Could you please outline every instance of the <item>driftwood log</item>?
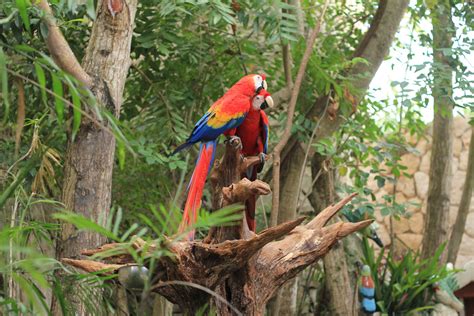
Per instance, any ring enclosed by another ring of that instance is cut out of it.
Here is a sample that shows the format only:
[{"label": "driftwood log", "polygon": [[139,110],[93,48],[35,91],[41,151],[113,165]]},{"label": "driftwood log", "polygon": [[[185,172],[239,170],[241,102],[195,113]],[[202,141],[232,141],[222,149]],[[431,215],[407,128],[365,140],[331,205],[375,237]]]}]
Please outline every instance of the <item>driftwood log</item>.
[{"label": "driftwood log", "polygon": [[[353,194],[321,211],[316,217],[304,225],[304,217],[265,230],[257,234],[249,231],[244,216],[237,226],[212,227],[203,241],[177,241],[170,238],[159,247],[166,247],[175,257],[163,257],[151,272],[153,281],[152,290],[162,295],[172,302],[179,305],[188,314],[193,315],[199,308],[210,303],[220,315],[264,315],[265,305],[278,288],[309,265],[314,263],[324,256],[338,240],[369,225],[373,220],[367,220],[356,223],[341,222],[325,226],[328,221],[346,204],[353,198]],[[224,157],[216,162],[210,177],[213,196],[212,207],[218,209],[227,205],[244,202],[250,195],[264,195],[270,193],[269,185],[258,180],[252,182],[242,177],[247,167],[260,163],[260,157],[251,157],[241,158],[240,153],[240,140],[235,138],[227,142]],[[88,256],[99,253],[115,251],[100,262],[91,260],[61,259],[65,263],[89,272],[106,271],[113,274],[120,268],[134,263],[132,256],[125,251],[121,244],[107,244],[96,249],[84,250],[81,254]],[[158,245],[135,238],[131,244],[135,250],[152,252]],[[210,291],[218,294],[211,296]]]}]

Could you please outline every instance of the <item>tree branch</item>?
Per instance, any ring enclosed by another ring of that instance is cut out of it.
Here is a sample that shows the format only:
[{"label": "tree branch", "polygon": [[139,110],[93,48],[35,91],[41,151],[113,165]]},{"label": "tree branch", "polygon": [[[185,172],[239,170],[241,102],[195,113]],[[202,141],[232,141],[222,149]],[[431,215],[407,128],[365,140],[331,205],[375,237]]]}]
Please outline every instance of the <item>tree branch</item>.
[{"label": "tree branch", "polygon": [[[369,85],[380,65],[388,53],[391,44],[408,5],[409,0],[380,0],[379,6],[369,29],[356,50],[353,56],[365,59],[367,63],[359,63],[349,70],[347,77],[351,78],[352,83],[357,92],[356,96],[351,96],[353,104],[357,104],[366,92]],[[340,115],[338,115],[333,119],[328,116],[322,118],[315,135],[314,142],[317,142],[331,135],[340,128],[340,126],[346,122],[347,118]],[[328,96],[325,95],[318,98],[304,117],[313,121],[315,117],[321,117],[327,103]],[[282,160],[289,159],[289,154],[295,150],[295,146],[300,146],[295,136],[291,136],[286,146],[281,152]],[[264,180],[268,181],[268,177],[265,175]],[[284,88],[280,93],[284,96]]]},{"label": "tree branch", "polygon": [[291,131],[296,104],[304,75],[312,52],[315,41],[319,33],[320,27],[329,2],[330,1],[326,0],[317,25],[314,27],[308,39],[306,47],[297,75],[291,95],[290,102],[288,107],[287,118],[285,129],[279,143],[275,146],[273,153],[273,185],[272,208],[270,220],[270,225],[275,226],[278,219],[279,203],[280,181],[280,153],[287,143],[291,135]]},{"label": "tree branch", "polygon": [[49,50],[54,60],[62,70],[70,74],[88,87],[92,87],[92,79],[84,70],[79,63],[56,23],[53,13],[47,1],[48,0],[40,0],[36,5],[44,14],[42,18],[46,24],[48,29],[47,44]]},{"label": "tree branch", "polygon": [[[318,216],[306,225],[302,225],[303,217],[268,229],[248,239],[227,240],[216,244],[210,244],[200,241],[194,242],[182,241],[178,242],[170,241],[163,246],[173,253],[175,258],[163,257],[159,260],[152,276],[154,290],[188,310],[196,309],[208,300],[209,296],[195,289],[171,285],[175,281],[197,284],[213,291],[217,289],[229,279],[237,277],[243,282],[247,282],[244,288],[253,289],[255,301],[250,305],[254,306],[247,311],[241,310],[247,314],[263,315],[263,308],[268,300],[279,287],[307,266],[315,262],[325,255],[336,242],[347,235],[370,225],[371,220],[354,223],[341,222],[324,227],[329,220],[356,195],[353,194],[320,212]],[[112,274],[122,267],[135,264],[131,262],[116,264],[117,253],[124,257],[131,257],[127,250],[131,244],[114,244],[105,245],[96,249],[83,251],[83,254],[96,255],[102,252],[103,262],[88,260],[79,260],[64,258],[62,262],[92,273]],[[131,245],[135,250],[156,248],[156,244],[153,240],[149,244],[139,238],[135,238]],[[231,282],[232,286],[241,286],[240,282]],[[166,286],[156,286],[164,283],[171,282]],[[240,295],[250,295],[239,290]],[[114,254],[107,257],[106,252]],[[284,236],[283,240],[277,240]]]},{"label": "tree branch", "polygon": [[452,228],[451,238],[449,239],[448,252],[448,262],[455,263],[462,239],[465,229],[468,214],[469,214],[472,196],[474,185],[474,128],[471,127],[471,137],[469,147],[469,151],[467,167],[466,174],[463,191],[458,211],[455,222]]}]

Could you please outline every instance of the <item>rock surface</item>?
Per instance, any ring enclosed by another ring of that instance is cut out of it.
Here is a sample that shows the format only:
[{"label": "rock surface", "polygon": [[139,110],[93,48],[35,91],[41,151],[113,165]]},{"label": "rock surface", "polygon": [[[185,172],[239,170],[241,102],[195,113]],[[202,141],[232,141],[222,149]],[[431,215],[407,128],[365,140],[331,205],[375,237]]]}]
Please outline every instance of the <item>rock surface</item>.
[{"label": "rock surface", "polygon": [[[396,202],[405,205],[408,212],[412,216],[406,218],[402,217],[400,221],[393,220],[394,233],[400,241],[409,247],[418,250],[423,239],[424,220],[426,216],[426,202],[429,185],[429,177],[431,153],[431,134],[432,127],[428,126],[424,137],[416,138],[411,135],[406,135],[406,139],[412,142],[418,153],[414,154],[410,153],[402,155],[400,163],[408,167],[405,171],[413,177],[400,176],[396,186],[395,198]],[[466,173],[470,138],[473,128],[469,126],[467,119],[460,117],[455,117],[453,127],[453,151],[451,179],[450,206],[449,221],[451,227],[455,222],[462,194]],[[461,267],[467,262],[472,260],[474,266],[474,196],[471,204],[463,238],[456,263],[456,267]],[[378,209],[375,216],[380,226],[378,232],[385,245],[390,244],[390,228],[389,219],[381,215]],[[393,194],[394,186],[387,181],[383,189],[377,189],[375,195],[377,203],[386,203],[382,196]],[[375,188],[377,183],[369,183],[369,187]],[[411,205],[418,202],[419,206]],[[385,176],[392,176],[389,172]]]}]

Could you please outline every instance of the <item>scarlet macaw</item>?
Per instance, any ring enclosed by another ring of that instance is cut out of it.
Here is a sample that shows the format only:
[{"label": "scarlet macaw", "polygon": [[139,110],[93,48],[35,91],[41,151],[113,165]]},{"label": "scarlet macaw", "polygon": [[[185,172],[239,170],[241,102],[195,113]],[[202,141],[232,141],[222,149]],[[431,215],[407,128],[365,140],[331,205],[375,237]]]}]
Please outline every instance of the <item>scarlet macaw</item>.
[{"label": "scarlet macaw", "polygon": [[[183,215],[183,219],[180,225],[179,231],[182,232],[189,226],[195,223],[197,219],[197,213],[201,205],[201,199],[207,175],[213,162],[218,137],[226,131],[238,127],[244,120],[251,107],[251,101],[255,95],[262,90],[266,90],[267,86],[265,75],[252,74],[244,76],[225,93],[220,99],[215,102],[201,119],[196,124],[191,134],[185,143],[177,147],[173,154],[174,154],[198,142],[201,142],[200,152],[188,187],[188,194]],[[194,239],[194,231],[191,231],[188,236],[189,239]]]},{"label": "scarlet macaw", "polygon": [[[255,156],[259,155],[261,158],[261,163],[257,166],[250,167],[246,173],[246,177],[252,181],[256,180],[258,174],[263,168],[268,147],[269,124],[268,119],[264,111],[265,107],[273,107],[273,101],[270,95],[267,91],[263,90],[252,100],[252,106],[244,121],[236,130],[235,135],[241,139],[242,144],[242,148],[241,152],[243,156]],[[246,207],[245,209],[246,219],[248,226],[251,231],[255,232],[256,228],[255,214],[256,204],[256,197],[253,196],[245,202]]]}]

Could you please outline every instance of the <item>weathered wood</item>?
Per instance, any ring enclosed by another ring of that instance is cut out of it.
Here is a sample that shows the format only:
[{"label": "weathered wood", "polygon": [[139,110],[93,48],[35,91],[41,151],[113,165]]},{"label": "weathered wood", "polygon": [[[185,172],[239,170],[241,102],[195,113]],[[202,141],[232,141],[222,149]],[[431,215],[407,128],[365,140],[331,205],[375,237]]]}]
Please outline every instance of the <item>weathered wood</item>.
[{"label": "weathered wood", "polygon": [[[345,236],[369,225],[372,221],[368,220],[358,223],[338,223],[325,227],[326,223],[346,204],[355,196],[350,195],[338,203],[328,207],[309,223],[303,225],[304,217],[272,227],[257,234],[248,231],[244,216],[237,226],[214,227],[203,241],[177,241],[167,237],[165,244],[157,245],[155,241],[147,242],[137,237],[127,244],[114,243],[104,245],[96,249],[82,251],[82,254],[102,257],[103,262],[63,259],[64,262],[91,272],[96,272],[107,269],[108,273],[131,263],[128,251],[132,248],[136,251],[149,251],[158,247],[165,247],[175,256],[161,258],[152,274],[154,282],[153,290],[179,306],[189,314],[194,314],[198,308],[210,302],[214,305],[219,315],[235,315],[229,304],[245,315],[263,315],[266,302],[270,299],[277,289],[307,266],[324,256],[337,241]],[[252,182],[246,179],[241,179],[242,164],[248,163],[240,158],[239,147],[234,141],[227,143],[225,155],[221,161],[216,162],[216,167],[211,177],[215,198],[214,207],[220,207],[244,201],[252,195],[269,194],[268,184],[257,180]],[[212,290],[221,298],[225,298],[228,303],[216,298],[201,288]],[[188,286],[192,283],[197,286]]]}]

